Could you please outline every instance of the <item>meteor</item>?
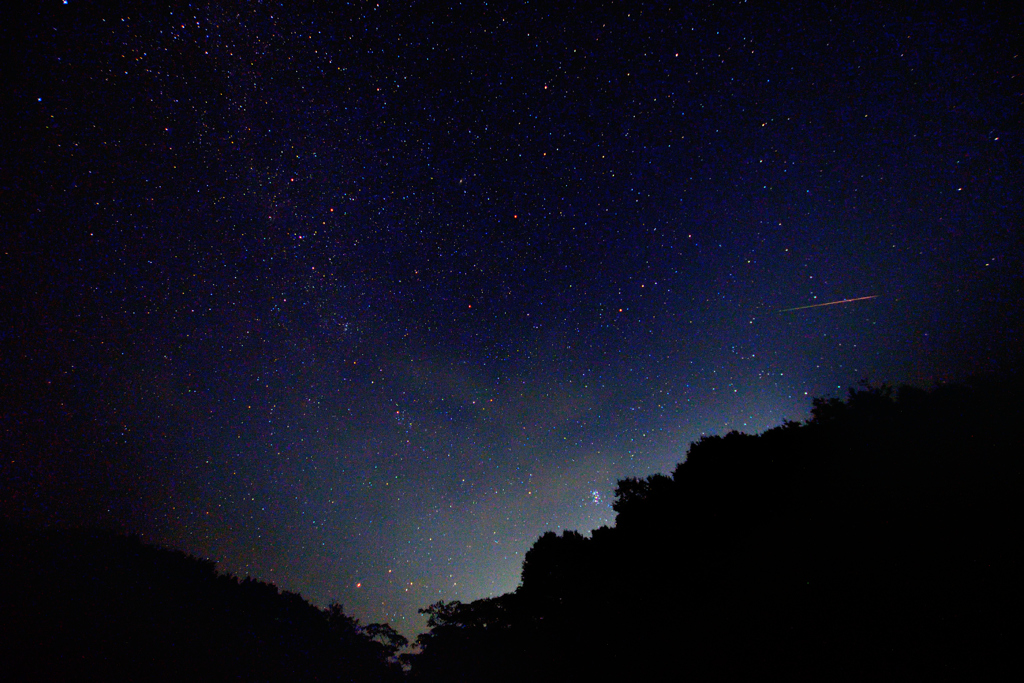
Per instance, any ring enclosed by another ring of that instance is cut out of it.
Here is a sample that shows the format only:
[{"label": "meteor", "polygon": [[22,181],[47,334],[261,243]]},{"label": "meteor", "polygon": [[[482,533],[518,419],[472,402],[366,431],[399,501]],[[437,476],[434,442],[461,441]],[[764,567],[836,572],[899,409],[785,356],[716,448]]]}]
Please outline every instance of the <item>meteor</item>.
[{"label": "meteor", "polygon": [[846,299],[817,304],[808,305],[779,310],[778,312],[789,312],[813,308],[829,306],[867,300],[877,298],[881,295],[872,295]]}]

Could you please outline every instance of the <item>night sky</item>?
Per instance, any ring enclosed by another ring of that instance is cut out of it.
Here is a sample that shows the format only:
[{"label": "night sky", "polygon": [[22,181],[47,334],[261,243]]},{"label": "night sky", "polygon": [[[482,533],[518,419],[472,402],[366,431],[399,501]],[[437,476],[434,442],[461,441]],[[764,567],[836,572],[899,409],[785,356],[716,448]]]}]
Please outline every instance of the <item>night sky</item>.
[{"label": "night sky", "polygon": [[149,3],[46,0],[3,10],[0,305],[0,493],[4,518],[24,525],[98,523],[218,560],[223,570],[271,581],[323,605],[335,599],[362,621],[388,621],[409,635],[423,628],[416,609],[441,599],[469,600],[515,589],[524,552],[544,530],[590,529],[615,522],[611,504],[616,479],[669,471],[699,435],[763,429],[808,417],[812,397],[840,396],[861,380],[924,385],[1016,365],[1022,344],[1022,98],[1021,14],[975,3],[892,9],[846,3],[712,3],[575,5],[470,3],[452,10],[424,3]]}]

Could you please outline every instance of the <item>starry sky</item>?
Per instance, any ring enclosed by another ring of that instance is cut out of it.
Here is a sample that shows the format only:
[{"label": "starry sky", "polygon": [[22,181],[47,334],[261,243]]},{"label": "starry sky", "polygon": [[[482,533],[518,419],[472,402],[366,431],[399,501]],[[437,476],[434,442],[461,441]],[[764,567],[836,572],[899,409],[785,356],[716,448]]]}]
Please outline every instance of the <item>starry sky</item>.
[{"label": "starry sky", "polygon": [[615,480],[670,470],[701,434],[763,430],[789,419],[806,419],[813,396],[840,396],[859,381],[930,384],[1017,364],[1021,348],[1023,284],[1020,13],[977,2],[883,8],[877,3],[556,3],[100,2],[45,0],[4,10],[2,37],[0,328],[0,501],[5,519],[24,524],[100,524],[218,560],[225,571],[274,582],[323,605],[335,599],[363,622],[388,621],[410,636],[424,627],[415,610],[440,599],[470,600],[515,589],[524,552],[543,531],[611,525]]}]

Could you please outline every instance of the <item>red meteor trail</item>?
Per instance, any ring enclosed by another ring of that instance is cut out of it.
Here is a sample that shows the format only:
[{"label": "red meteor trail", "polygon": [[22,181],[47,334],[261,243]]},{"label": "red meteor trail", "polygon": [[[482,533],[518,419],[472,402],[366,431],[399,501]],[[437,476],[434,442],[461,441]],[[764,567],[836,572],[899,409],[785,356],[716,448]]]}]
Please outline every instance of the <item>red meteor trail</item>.
[{"label": "red meteor trail", "polygon": [[813,308],[842,304],[859,301],[868,300],[876,298],[881,295],[871,295],[862,297],[852,298],[823,303],[796,307],[786,309],[782,309],[777,312],[789,312]]}]

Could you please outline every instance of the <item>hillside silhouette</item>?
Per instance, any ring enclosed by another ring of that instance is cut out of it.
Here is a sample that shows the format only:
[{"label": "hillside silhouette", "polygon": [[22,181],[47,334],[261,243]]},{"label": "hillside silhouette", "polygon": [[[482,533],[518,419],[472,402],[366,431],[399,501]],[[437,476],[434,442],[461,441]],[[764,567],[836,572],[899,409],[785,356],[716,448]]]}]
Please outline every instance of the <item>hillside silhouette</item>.
[{"label": "hillside silhouette", "polygon": [[842,399],[817,400],[807,423],[790,422],[757,436],[733,432],[696,441],[672,474],[618,482],[615,526],[598,528],[588,538],[574,531],[543,534],[525,556],[520,587],[513,593],[469,603],[439,602],[425,609],[431,630],[419,638],[420,653],[410,658],[413,681],[679,680],[993,680],[1017,669],[1024,569],[1021,528],[1024,441],[1021,384],[1017,377],[997,381],[990,378],[930,390],[863,386]]},{"label": "hillside silhouette", "polygon": [[1018,377],[939,387],[933,390],[863,386],[842,399],[815,399],[811,419],[752,435],[733,433],[699,439],[672,473],[618,482],[615,526],[595,529],[589,537],[573,531],[541,535],[524,558],[520,588],[511,593],[470,603],[440,602],[425,608],[430,629],[402,659],[411,669],[404,674],[396,658],[406,641],[387,625],[361,625],[335,604],[323,610],[268,583],[218,573],[213,562],[96,530],[0,531],[0,666],[17,680],[397,681],[405,677],[415,682],[592,680],[843,680],[944,681],[1001,679],[1018,669],[1024,547],[1021,536],[1024,483],[1024,402]]},{"label": "hillside silhouette", "polygon": [[402,671],[393,658],[405,640],[387,625],[362,626],[335,604],[322,611],[294,593],[280,592],[274,585],[250,579],[241,580],[216,571],[214,562],[142,543],[139,539],[95,530],[7,531],[0,533],[1,580],[0,585],[0,667],[11,680],[66,681],[384,681],[401,679]]}]

